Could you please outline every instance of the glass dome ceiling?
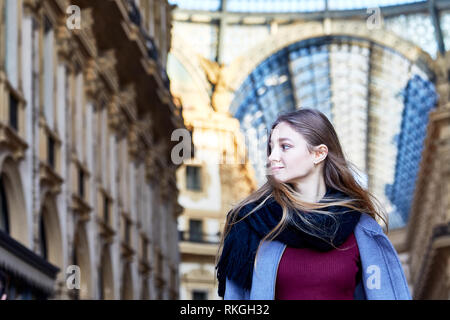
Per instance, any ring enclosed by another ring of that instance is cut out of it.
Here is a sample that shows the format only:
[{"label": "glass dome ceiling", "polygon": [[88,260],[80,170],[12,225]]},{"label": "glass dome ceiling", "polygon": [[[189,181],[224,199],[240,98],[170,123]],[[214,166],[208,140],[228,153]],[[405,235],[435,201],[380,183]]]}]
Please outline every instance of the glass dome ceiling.
[{"label": "glass dome ceiling", "polygon": [[[333,122],[349,161],[356,166],[358,179],[374,193],[386,209],[393,229],[400,228],[407,223],[428,121],[428,114],[436,104],[437,94],[433,84],[433,76],[424,64],[410,61],[393,47],[385,47],[367,38],[344,34],[310,38],[292,43],[269,56],[251,71],[235,92],[229,110],[232,116],[239,120],[250,160],[259,185],[265,181],[265,167],[267,134],[277,114],[307,106],[321,111]],[[377,0],[168,0],[179,7],[174,12],[174,36],[185,43],[204,58],[228,65],[256,49],[267,39],[281,31],[284,37],[292,25],[320,21],[328,17],[332,20],[347,19],[360,22],[367,17],[367,8],[380,8],[383,15],[383,29],[399,38],[409,41],[434,58],[438,52],[444,52],[450,41],[450,0],[409,1]]]},{"label": "glass dome ceiling", "polygon": [[355,165],[360,181],[372,191],[388,210],[391,228],[401,228],[407,224],[425,139],[429,112],[435,107],[437,100],[436,89],[430,79],[431,75],[426,67],[418,65],[392,49],[355,37],[342,36],[331,38],[323,37],[296,42],[278,51],[260,63],[247,77],[236,92],[229,111],[239,122],[245,138],[250,161],[253,165],[259,186],[266,182],[267,142],[271,127],[278,114],[305,107],[321,111],[333,124],[347,160]]},{"label": "glass dome ceiling", "polygon": [[[309,12],[324,11],[328,5],[328,10],[352,10],[369,8],[374,7],[381,7],[415,3],[427,1],[413,0],[367,0],[363,1],[347,0],[226,0],[226,11],[233,12]],[[222,0],[169,0],[169,3],[177,5],[180,9],[187,10],[214,11],[218,11],[222,9]]]}]

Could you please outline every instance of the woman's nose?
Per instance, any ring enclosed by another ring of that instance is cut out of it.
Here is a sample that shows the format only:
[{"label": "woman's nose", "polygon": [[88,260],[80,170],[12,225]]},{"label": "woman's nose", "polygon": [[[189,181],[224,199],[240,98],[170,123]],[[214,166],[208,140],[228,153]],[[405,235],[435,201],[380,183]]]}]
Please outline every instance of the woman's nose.
[{"label": "woman's nose", "polygon": [[268,159],[269,159],[270,162],[274,161],[278,161],[280,160],[279,157],[278,152],[275,151],[277,150],[272,149]]}]

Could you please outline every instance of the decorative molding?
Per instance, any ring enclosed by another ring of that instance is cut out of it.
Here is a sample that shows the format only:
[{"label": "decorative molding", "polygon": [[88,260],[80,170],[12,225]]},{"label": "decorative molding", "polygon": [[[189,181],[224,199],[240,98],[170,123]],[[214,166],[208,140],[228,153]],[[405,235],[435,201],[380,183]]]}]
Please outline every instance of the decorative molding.
[{"label": "decorative molding", "polygon": [[138,127],[136,123],[132,123],[129,127],[128,134],[128,146],[130,157],[134,160],[135,160],[139,159],[143,152],[140,140],[139,134]]},{"label": "decorative molding", "polygon": [[74,48],[72,44],[73,40],[70,32],[67,28],[65,24],[65,17],[61,17],[58,24],[55,27],[55,43],[58,55],[60,59],[64,61],[68,64],[72,61],[71,52]]},{"label": "decorative molding", "polygon": [[146,152],[151,152],[150,147],[153,143],[152,129],[153,127],[153,121],[150,114],[146,113],[143,118],[137,121],[137,125],[142,139],[142,141],[145,146]]},{"label": "decorative molding", "polygon": [[92,211],[92,207],[83,199],[81,198],[76,194],[72,194],[72,199],[71,208],[73,212],[77,213],[80,222],[84,223],[90,220],[90,212]]},{"label": "decorative molding", "polygon": [[[51,23],[54,29],[55,28],[56,29],[58,25],[58,12],[55,11],[55,6],[49,1],[40,1],[39,4],[40,13],[42,14],[42,17],[47,17]],[[43,24],[44,26],[44,22],[42,19]]]},{"label": "decorative molding", "polygon": [[71,1],[69,0],[53,0],[56,2],[60,9],[63,14],[65,15],[66,13],[67,8],[71,5]]},{"label": "decorative molding", "polygon": [[5,125],[0,121],[0,147],[5,147],[10,150],[13,156],[14,160],[19,161],[23,159],[25,155],[25,151],[28,149],[28,144],[13,130],[9,126]]},{"label": "decorative molding", "polygon": [[98,72],[99,74],[98,66],[95,60],[96,59],[90,58],[92,59],[87,60],[87,63],[85,67],[84,73],[84,77],[85,81],[84,82],[86,95],[91,99],[95,101],[97,98],[99,91],[103,88],[103,84],[102,83],[99,79]]},{"label": "decorative molding", "polygon": [[137,112],[136,97],[137,97],[135,85],[133,84],[128,84],[124,89],[120,91],[118,96],[119,100],[119,103],[122,109],[129,120],[133,122],[137,120]]},{"label": "decorative molding", "polygon": [[178,190],[176,184],[175,172],[171,166],[168,167],[164,168],[160,181],[160,197],[163,203],[164,202],[171,202],[178,199]]},{"label": "decorative molding", "polygon": [[[24,123],[24,114],[26,102],[21,92],[12,87],[6,78],[6,74],[2,71],[0,71],[0,100],[2,107],[0,111],[0,146],[6,147],[13,155],[16,160],[22,160],[28,145],[24,139],[25,132]],[[9,102],[12,95],[17,101],[16,117],[17,125],[17,131],[10,125],[10,115]]]},{"label": "decorative molding", "polygon": [[109,91],[113,93],[119,91],[119,81],[116,69],[117,60],[116,55],[114,50],[109,50],[102,53],[97,59],[98,64],[100,71],[100,75],[108,86]]},{"label": "decorative molding", "polygon": [[126,134],[128,130],[127,120],[119,104],[119,98],[117,94],[114,94],[110,99],[107,105],[108,113],[108,125],[117,136],[119,138],[123,138]]},{"label": "decorative molding", "polygon": [[40,194],[41,198],[44,198],[44,196],[49,195],[54,196],[61,193],[61,189],[64,179],[54,171],[51,167],[44,163],[40,161],[39,168],[39,172]]},{"label": "decorative molding", "polygon": [[148,152],[145,159],[145,163],[146,179],[150,182],[154,183],[158,180],[157,174],[159,171],[157,166],[156,155],[151,152]]},{"label": "decorative molding", "polygon": [[106,224],[99,218],[98,217],[97,222],[99,229],[99,233],[100,235],[103,239],[106,245],[107,244],[112,244],[114,241],[114,237],[116,234],[116,233],[111,227]]},{"label": "decorative molding", "polygon": [[437,58],[433,63],[433,67],[436,77],[436,88],[440,97],[439,102],[439,107],[445,109],[450,109],[450,81],[449,77],[450,71],[450,51],[446,51],[445,57],[439,54]]},{"label": "decorative molding", "polygon": [[23,6],[25,13],[28,10],[32,12],[37,10],[40,5],[40,1],[38,0],[22,0]]},{"label": "decorative molding", "polygon": [[73,34],[77,36],[81,45],[82,45],[86,55],[87,56],[92,58],[97,56],[98,52],[97,53],[97,48],[96,39],[94,35],[93,29],[94,27],[93,8],[84,8],[81,12],[81,19],[83,26],[80,30],[76,29],[72,30]]}]

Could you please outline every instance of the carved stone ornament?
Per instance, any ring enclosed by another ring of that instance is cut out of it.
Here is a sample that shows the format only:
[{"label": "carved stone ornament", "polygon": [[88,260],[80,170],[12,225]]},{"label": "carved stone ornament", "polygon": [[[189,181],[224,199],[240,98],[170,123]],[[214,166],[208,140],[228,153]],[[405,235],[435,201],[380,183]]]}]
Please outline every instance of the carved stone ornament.
[{"label": "carved stone ornament", "polygon": [[98,66],[95,60],[93,59],[89,59],[86,65],[84,70],[85,76],[85,87],[86,93],[92,100],[96,100],[97,98],[98,90],[99,92],[102,86],[102,85],[100,81],[98,81]]},{"label": "carved stone ornament", "polygon": [[119,105],[117,95],[113,95],[110,99],[110,100],[107,106],[108,110],[108,123],[112,130],[116,131],[117,135],[120,130],[118,130],[122,127],[124,120],[124,118]]},{"label": "carved stone ornament", "polygon": [[108,50],[104,52],[99,56],[97,60],[100,71],[108,86],[110,91],[115,92],[119,91],[119,81],[118,76],[116,70],[117,59],[114,50]]},{"label": "carved stone ornament", "polygon": [[128,135],[128,139],[129,143],[128,142],[130,156],[134,158],[138,158],[139,148],[139,135],[138,128],[136,124],[137,123],[132,123],[129,127]]},{"label": "carved stone ornament", "polygon": [[157,174],[158,170],[156,162],[156,158],[152,151],[151,151],[147,153],[145,160],[145,164],[146,176],[147,180],[154,182],[157,180]]},{"label": "carved stone ornament", "polygon": [[76,35],[77,35],[80,42],[83,46],[89,57],[96,57],[98,54],[97,50],[97,46],[93,29],[94,25],[93,12],[93,8],[84,8],[81,12],[82,29],[78,29],[70,30]]},{"label": "carved stone ornament", "polygon": [[434,66],[434,70],[436,75],[436,88],[440,97],[439,104],[440,108],[450,108],[450,83],[449,79],[450,71],[450,52],[448,52],[443,56],[439,55],[435,62]]},{"label": "carved stone ornament", "polygon": [[125,87],[125,89],[121,90],[119,94],[119,103],[121,106],[123,110],[129,119],[134,121],[137,120],[136,103],[136,90],[134,85],[130,84]]}]

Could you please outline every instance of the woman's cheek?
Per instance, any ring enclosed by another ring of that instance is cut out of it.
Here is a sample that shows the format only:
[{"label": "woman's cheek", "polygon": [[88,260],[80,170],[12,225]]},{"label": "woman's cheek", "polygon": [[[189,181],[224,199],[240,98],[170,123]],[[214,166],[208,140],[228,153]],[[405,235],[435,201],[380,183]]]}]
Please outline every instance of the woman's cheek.
[{"label": "woman's cheek", "polygon": [[303,161],[305,159],[302,159],[295,164],[291,164],[286,173],[286,178],[292,179],[299,178],[306,176],[311,171],[311,167],[307,162]]}]

